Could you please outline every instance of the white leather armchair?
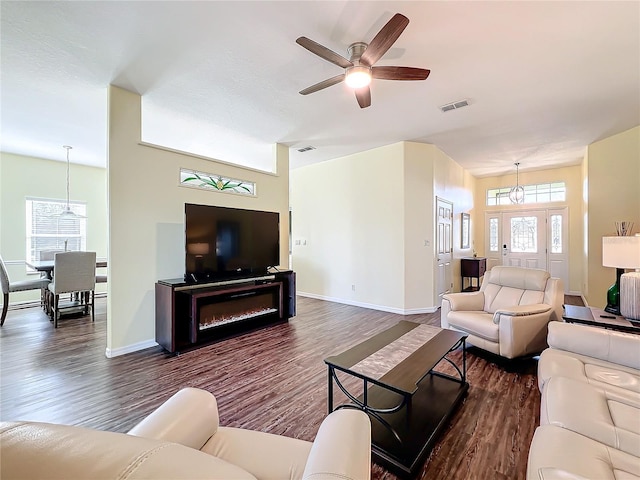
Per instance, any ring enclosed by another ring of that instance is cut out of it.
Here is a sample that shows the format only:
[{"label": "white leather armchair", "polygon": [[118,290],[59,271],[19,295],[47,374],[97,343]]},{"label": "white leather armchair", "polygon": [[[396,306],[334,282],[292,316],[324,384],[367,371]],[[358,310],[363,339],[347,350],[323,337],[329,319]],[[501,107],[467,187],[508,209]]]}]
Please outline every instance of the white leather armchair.
[{"label": "white leather armchair", "polygon": [[371,465],[370,421],[366,414],[358,410],[346,409],[335,411],[323,420],[313,443],[287,437],[255,431],[220,426],[216,398],[208,392],[193,388],[185,388],[177,393],[135,427],[128,434],[100,431],[78,427],[32,422],[0,422],[0,479],[29,478],[65,479],[94,478],[144,479],[155,478],[278,480],[314,479],[369,480]]},{"label": "white leather armchair", "polygon": [[509,359],[540,352],[546,347],[547,327],[549,321],[562,319],[562,306],[564,299],[562,280],[551,277],[549,273],[543,270],[504,266],[496,266],[485,274],[480,290],[476,292],[445,294],[443,298],[441,309],[441,326],[463,332],[468,334],[467,342],[475,346]]}]

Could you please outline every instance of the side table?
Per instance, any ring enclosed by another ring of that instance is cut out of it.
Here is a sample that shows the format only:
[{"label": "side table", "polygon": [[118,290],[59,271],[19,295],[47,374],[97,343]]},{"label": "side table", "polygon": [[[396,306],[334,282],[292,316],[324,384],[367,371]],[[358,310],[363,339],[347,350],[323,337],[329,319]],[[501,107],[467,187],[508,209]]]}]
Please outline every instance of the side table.
[{"label": "side table", "polygon": [[570,305],[564,305],[565,312],[563,318],[566,322],[582,324],[630,333],[640,334],[640,322],[631,321],[621,316],[616,316],[595,307],[589,307]]},{"label": "side table", "polygon": [[[462,280],[461,287],[463,292],[476,291],[480,289],[480,278],[483,277],[486,271],[486,258],[482,257],[466,257],[461,259],[461,274]],[[465,288],[464,285],[464,281],[465,277],[470,277],[469,286]],[[473,285],[473,278],[476,278],[476,286]]]}]

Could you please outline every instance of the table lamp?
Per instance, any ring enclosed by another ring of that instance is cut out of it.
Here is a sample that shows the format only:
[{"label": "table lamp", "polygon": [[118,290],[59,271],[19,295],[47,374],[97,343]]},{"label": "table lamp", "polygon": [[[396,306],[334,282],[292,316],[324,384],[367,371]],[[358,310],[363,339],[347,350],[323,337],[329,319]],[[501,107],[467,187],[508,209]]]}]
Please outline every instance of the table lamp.
[{"label": "table lamp", "polygon": [[607,304],[604,311],[617,315],[621,315],[620,306],[620,281],[625,269],[640,269],[640,236],[613,236],[603,237],[602,249],[603,261],[603,266],[616,268],[616,283],[610,287],[607,293]]}]

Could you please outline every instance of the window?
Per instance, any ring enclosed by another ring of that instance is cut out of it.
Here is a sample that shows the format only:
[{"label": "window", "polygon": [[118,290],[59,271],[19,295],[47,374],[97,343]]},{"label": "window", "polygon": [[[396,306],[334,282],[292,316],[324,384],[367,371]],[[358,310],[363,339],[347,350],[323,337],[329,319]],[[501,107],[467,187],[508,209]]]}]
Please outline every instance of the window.
[{"label": "window", "polygon": [[[86,218],[60,218],[59,214],[66,208],[66,201],[26,198],[26,260],[38,260],[42,250],[64,250],[66,245],[67,250],[75,251],[86,250]],[[69,202],[70,210],[79,215],[86,216],[86,204],[81,202]]]},{"label": "window", "polygon": [[562,215],[557,214],[553,214],[551,217],[551,253],[563,253],[562,248]]},{"label": "window", "polygon": [[496,252],[499,250],[498,241],[498,218],[489,218],[489,224],[490,252]]},{"label": "window", "polygon": [[[523,204],[544,203],[566,201],[566,187],[564,182],[554,182],[532,185],[527,185],[523,186],[525,195]],[[486,206],[507,205],[512,204],[508,196],[511,187],[487,189],[487,197]]]},{"label": "window", "polygon": [[527,217],[515,217],[511,219],[511,253],[538,253],[537,240],[537,219],[534,215]]}]

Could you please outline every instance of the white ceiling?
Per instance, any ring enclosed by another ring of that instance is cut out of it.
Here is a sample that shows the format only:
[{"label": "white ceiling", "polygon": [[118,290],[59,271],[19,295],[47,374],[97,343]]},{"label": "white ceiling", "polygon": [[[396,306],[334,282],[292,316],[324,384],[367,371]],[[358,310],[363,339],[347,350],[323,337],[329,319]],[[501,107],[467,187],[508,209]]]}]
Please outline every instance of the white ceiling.
[{"label": "white ceiling", "polygon": [[[477,177],[512,173],[517,160],[522,171],[580,163],[587,145],[640,124],[640,1],[584,1],[552,2],[436,1],[263,1],[251,2],[57,1],[1,1],[1,151],[60,160],[66,158],[62,144],[73,145],[72,162],[104,166],[106,162],[107,84],[115,84],[143,95],[143,140],[263,169],[271,169],[273,143],[290,145],[292,168],[404,140],[433,143]],[[432,69],[427,81],[409,82],[373,80],[371,107],[360,110],[353,94],[343,83],[307,96],[298,95],[300,90],[343,71],[294,43],[298,36],[306,36],[342,55],[353,41],[369,41],[396,11],[410,18],[409,26],[377,65],[400,65]],[[442,114],[439,105],[467,98],[471,106]],[[318,149],[305,153],[296,150],[309,144]]]}]

